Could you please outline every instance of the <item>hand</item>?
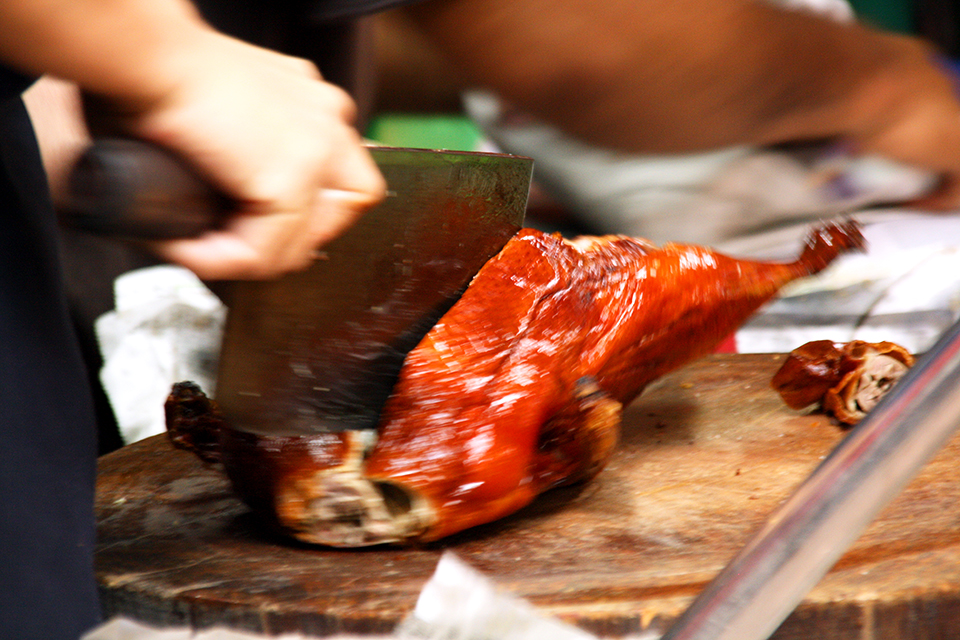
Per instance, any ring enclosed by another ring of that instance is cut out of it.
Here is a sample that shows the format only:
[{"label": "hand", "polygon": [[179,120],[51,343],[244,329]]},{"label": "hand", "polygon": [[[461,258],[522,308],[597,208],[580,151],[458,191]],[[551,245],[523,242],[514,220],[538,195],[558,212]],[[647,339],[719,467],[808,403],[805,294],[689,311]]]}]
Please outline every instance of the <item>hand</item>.
[{"label": "hand", "polygon": [[872,118],[865,121],[862,134],[852,139],[859,150],[893,159],[914,167],[928,170],[941,178],[939,188],[924,198],[909,204],[917,207],[936,210],[956,209],[960,204],[960,81],[950,70],[937,64],[932,53],[924,47],[908,47],[887,78],[873,85],[879,88],[868,94],[872,99],[864,106],[864,113],[872,114]]},{"label": "hand", "polygon": [[383,198],[386,185],[352,125],[356,107],[342,90],[323,81],[313,65],[210,32],[199,49],[195,48],[168,91],[156,100],[132,105],[100,98],[89,100],[92,127],[110,129],[150,140],[176,151],[217,187],[240,205],[223,229],[192,239],[154,243],[157,253],[196,272],[202,279],[268,278],[309,265],[317,247],[344,231],[363,211]]}]

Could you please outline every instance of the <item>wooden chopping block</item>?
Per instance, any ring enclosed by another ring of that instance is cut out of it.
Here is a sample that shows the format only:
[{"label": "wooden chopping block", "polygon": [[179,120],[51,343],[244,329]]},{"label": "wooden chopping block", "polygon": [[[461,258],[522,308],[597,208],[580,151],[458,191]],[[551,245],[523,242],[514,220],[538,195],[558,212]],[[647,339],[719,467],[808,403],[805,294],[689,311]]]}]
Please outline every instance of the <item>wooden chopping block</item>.
[{"label": "wooden chopping block", "polygon": [[[98,471],[96,569],[106,615],[124,614],[157,625],[225,626],[271,634],[387,633],[412,610],[419,593],[446,548],[540,610],[603,636],[620,636],[648,630],[663,631],[744,544],[767,517],[846,434],[822,414],[801,414],[787,408],[768,384],[784,356],[716,354],[656,381],[625,413],[621,446],[606,469],[592,483],[551,492],[511,517],[420,548],[339,550],[308,546],[276,536],[260,527],[217,470],[170,446],[165,436],[154,437],[102,457]],[[953,440],[865,532],[773,636],[777,640],[913,640],[960,637],[960,440]]]}]

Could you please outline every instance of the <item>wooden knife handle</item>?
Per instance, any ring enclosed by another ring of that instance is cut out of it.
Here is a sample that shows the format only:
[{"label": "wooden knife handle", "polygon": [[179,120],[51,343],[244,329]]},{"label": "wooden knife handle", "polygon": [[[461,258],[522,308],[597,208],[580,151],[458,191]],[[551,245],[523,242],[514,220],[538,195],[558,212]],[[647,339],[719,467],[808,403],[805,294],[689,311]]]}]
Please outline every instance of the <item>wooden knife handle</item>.
[{"label": "wooden knife handle", "polygon": [[165,239],[195,237],[218,226],[229,208],[229,200],[220,194],[175,155],[157,146],[130,139],[110,138],[96,140],[79,158],[68,179],[67,203],[62,213],[65,223],[99,234],[141,239]]}]

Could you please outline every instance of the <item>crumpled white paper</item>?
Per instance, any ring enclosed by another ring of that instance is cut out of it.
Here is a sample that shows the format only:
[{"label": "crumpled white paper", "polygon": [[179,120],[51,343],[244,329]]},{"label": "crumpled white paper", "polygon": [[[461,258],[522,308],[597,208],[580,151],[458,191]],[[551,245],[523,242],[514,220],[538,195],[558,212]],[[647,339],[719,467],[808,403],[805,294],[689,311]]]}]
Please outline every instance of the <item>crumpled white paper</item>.
[{"label": "crumpled white paper", "polygon": [[[219,627],[203,630],[195,630],[183,627],[167,628],[155,628],[127,618],[119,617],[106,622],[84,635],[80,640],[262,640],[269,637],[264,635]],[[336,635],[327,637],[323,640],[389,640],[390,636],[354,636]],[[286,634],[278,636],[269,636],[270,640],[304,640],[308,637],[298,634]]]},{"label": "crumpled white paper", "polygon": [[444,552],[433,575],[421,592],[414,611],[396,630],[397,638],[404,640],[592,640],[594,636],[578,628],[542,614],[524,600],[498,589],[493,581],[470,567],[451,552]]},{"label": "crumpled white paper", "polygon": [[104,362],[100,378],[117,420],[123,441],[128,444],[165,431],[163,405],[173,383],[190,379],[200,385],[208,395],[214,396],[220,344],[226,312],[225,306],[193,273],[180,267],[163,265],[133,271],[119,277],[115,283],[115,310],[96,319],[95,328]]}]

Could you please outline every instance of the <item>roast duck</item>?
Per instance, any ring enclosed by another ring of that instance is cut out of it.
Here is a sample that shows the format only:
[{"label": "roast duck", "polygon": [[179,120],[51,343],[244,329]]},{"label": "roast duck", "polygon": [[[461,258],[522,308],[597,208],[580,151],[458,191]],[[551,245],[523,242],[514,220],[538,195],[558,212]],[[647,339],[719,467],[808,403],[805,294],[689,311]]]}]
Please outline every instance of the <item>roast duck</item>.
[{"label": "roast duck", "polygon": [[206,461],[221,463],[239,497],[268,522],[301,541],[341,547],[431,541],[512,514],[551,488],[592,478],[601,471],[617,445],[621,411],[655,378],[711,351],[788,282],[820,271],[842,252],[863,247],[863,237],[855,221],[825,224],[812,230],[798,259],[790,264],[739,260],[700,246],[669,244],[659,247],[643,240],[618,236],[566,238],[533,230],[521,230],[475,277],[463,295],[408,356],[376,430],[356,430],[296,437],[264,437],[239,431],[226,424],[214,402],[191,382],[176,384],[166,404],[168,432],[175,446],[192,450]]}]

